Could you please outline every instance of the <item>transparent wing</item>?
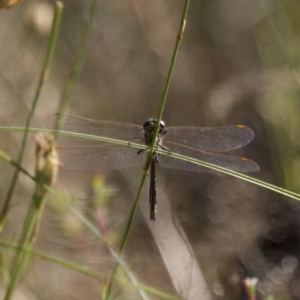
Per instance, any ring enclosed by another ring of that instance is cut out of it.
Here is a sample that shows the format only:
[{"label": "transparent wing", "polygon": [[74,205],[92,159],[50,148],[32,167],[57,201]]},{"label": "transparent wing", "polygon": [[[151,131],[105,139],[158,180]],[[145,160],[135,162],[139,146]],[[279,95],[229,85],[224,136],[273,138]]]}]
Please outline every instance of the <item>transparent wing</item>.
[{"label": "transparent wing", "polygon": [[[143,138],[143,128],[137,125],[117,122],[96,120],[88,119],[70,115],[65,115],[61,126],[61,130],[73,132],[93,135],[111,138],[122,139],[126,139]],[[59,114],[54,114],[47,117],[45,121],[47,128],[53,128],[57,118]]]},{"label": "transparent wing", "polygon": [[[138,149],[126,146],[114,145],[105,145],[96,147],[95,146],[87,147],[57,147],[58,149],[59,160],[61,164],[61,168],[74,171],[95,172],[115,170],[125,168],[142,165],[146,163],[146,150],[137,155]],[[136,140],[133,142],[137,142]]]},{"label": "transparent wing", "polygon": [[193,147],[201,149],[205,151],[219,152],[223,152],[231,150],[240,148],[244,146],[254,139],[254,132],[249,128],[243,125],[232,125],[234,126],[229,126],[213,128],[189,127],[170,127],[166,129],[167,132],[165,136],[165,140],[169,140],[178,143],[184,144]]},{"label": "transparent wing", "polygon": [[[168,141],[165,141],[163,145],[170,149],[171,152],[177,153],[207,162],[239,172],[253,172],[259,170],[259,166],[254,162],[245,158],[243,158],[221,154],[207,152],[199,150]],[[164,167],[182,170],[188,171],[199,172],[210,172],[214,170],[208,168],[188,162],[181,160],[173,158],[167,155],[159,155],[159,165]]]}]

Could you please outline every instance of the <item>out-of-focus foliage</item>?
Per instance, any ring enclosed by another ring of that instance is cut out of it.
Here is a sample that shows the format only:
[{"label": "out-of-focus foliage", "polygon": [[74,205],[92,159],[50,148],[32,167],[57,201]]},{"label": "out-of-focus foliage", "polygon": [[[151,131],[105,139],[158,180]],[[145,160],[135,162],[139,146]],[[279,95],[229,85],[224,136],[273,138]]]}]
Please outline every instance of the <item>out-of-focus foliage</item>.
[{"label": "out-of-focus foliage", "polygon": [[22,0],[1,0],[0,3],[0,10],[1,8],[5,8],[7,9],[12,7],[19,3]]},{"label": "out-of-focus foliage", "polygon": [[[260,165],[261,170],[253,176],[300,193],[299,176],[299,122],[300,2],[289,0],[223,0],[191,1],[186,30],[172,80],[164,115],[167,126],[220,126],[232,124],[244,124],[252,128],[257,136],[253,143],[233,154],[249,157]],[[162,197],[170,199],[171,205],[188,238],[214,299],[247,299],[241,282],[248,277],[258,278],[256,292],[263,299],[296,299],[300,297],[300,221],[300,205],[296,202],[239,180],[215,174],[197,174],[163,169],[158,166],[158,184]],[[70,113],[90,118],[142,124],[148,117],[156,117],[177,33],[183,2],[171,0],[126,0],[120,1],[99,1],[82,72],[71,98]],[[24,126],[48,42],[53,10],[53,1],[25,0],[13,9],[0,11],[0,121],[3,126]],[[100,175],[102,179],[91,184],[93,174],[60,171],[56,188],[82,213],[97,226],[114,247],[122,234],[134,196],[123,176],[133,181],[136,174],[128,170],[123,173],[113,172]],[[47,207],[37,248],[42,251],[93,267],[109,277],[113,264],[107,250],[64,206],[53,203]],[[61,31],[53,65],[38,105],[34,123],[34,127],[44,127],[44,120],[48,115],[56,112],[58,102],[76,55],[90,1],[66,1]],[[40,294],[54,298],[99,299],[100,291],[99,282],[51,264],[35,260],[20,292],[30,294],[32,300]],[[136,219],[126,249],[126,257],[135,273],[142,282],[172,293],[174,289],[152,237],[139,213]],[[3,238],[17,237],[22,226],[33,184],[26,176],[21,176]],[[21,134],[0,133],[0,147],[16,158],[19,149]],[[0,185],[0,204],[5,195],[13,168],[1,162]],[[33,173],[33,148],[29,146],[24,167]],[[158,219],[163,216],[158,193]],[[59,144],[78,142],[60,139]],[[125,296],[132,294],[119,294],[120,299],[130,299]],[[141,201],[148,201],[146,194]],[[177,264],[184,264],[184,258]]]}]

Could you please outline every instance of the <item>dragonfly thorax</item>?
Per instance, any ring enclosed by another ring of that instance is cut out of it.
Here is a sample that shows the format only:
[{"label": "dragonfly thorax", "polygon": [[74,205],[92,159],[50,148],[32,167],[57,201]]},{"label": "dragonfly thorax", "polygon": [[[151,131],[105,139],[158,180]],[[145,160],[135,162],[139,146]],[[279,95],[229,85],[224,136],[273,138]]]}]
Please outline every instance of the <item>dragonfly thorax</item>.
[{"label": "dragonfly thorax", "polygon": [[[157,124],[157,119],[151,118],[147,120],[146,120],[143,125],[144,133],[145,140],[147,145],[150,145],[155,133],[155,131]],[[165,131],[165,123],[162,121],[160,121],[160,124],[158,134],[158,140],[160,140],[166,132]]]}]

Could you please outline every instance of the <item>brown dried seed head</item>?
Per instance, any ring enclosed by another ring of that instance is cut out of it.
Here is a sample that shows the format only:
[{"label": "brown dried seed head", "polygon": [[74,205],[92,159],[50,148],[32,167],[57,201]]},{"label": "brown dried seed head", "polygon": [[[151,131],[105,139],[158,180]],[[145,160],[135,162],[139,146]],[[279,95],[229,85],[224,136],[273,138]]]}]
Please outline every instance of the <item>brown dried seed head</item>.
[{"label": "brown dried seed head", "polygon": [[7,9],[12,7],[20,2],[22,0],[0,0],[0,9],[4,8]]},{"label": "brown dried seed head", "polygon": [[54,146],[53,136],[48,133],[38,133],[36,136],[36,175],[37,179],[46,184],[51,185],[54,183],[56,177],[59,164],[58,157],[57,153]]}]

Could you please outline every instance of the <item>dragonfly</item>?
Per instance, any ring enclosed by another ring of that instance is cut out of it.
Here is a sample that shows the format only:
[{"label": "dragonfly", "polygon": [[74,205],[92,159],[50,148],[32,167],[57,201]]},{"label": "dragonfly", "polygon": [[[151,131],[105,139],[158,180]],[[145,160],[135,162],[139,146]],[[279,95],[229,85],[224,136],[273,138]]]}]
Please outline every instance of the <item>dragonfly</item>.
[{"label": "dragonfly", "polygon": [[[156,188],[156,165],[168,168],[196,172],[208,172],[213,170],[203,166],[169,156],[168,153],[176,153],[238,172],[254,172],[259,170],[259,166],[254,162],[246,158],[228,155],[221,153],[240,148],[246,145],[254,139],[254,133],[250,128],[243,125],[233,125],[221,127],[165,127],[163,120],[158,124],[158,120],[154,118],[147,119],[142,126],[132,124],[110,121],[94,120],[71,115],[63,115],[64,119],[61,125],[61,130],[77,133],[119,139],[145,145],[149,147],[138,151],[134,148],[122,145],[110,144],[103,145],[93,141],[92,145],[58,147],[61,168],[74,171],[93,172],[108,171],[137,166],[145,165],[147,160],[147,154],[154,137],[156,128],[158,126],[158,133],[155,143],[155,149],[150,161],[150,177],[149,200],[150,220],[155,222],[157,205]],[[46,124],[49,129],[53,127],[59,114],[54,114],[46,117]],[[156,150],[167,150],[165,154],[158,154]]]}]

